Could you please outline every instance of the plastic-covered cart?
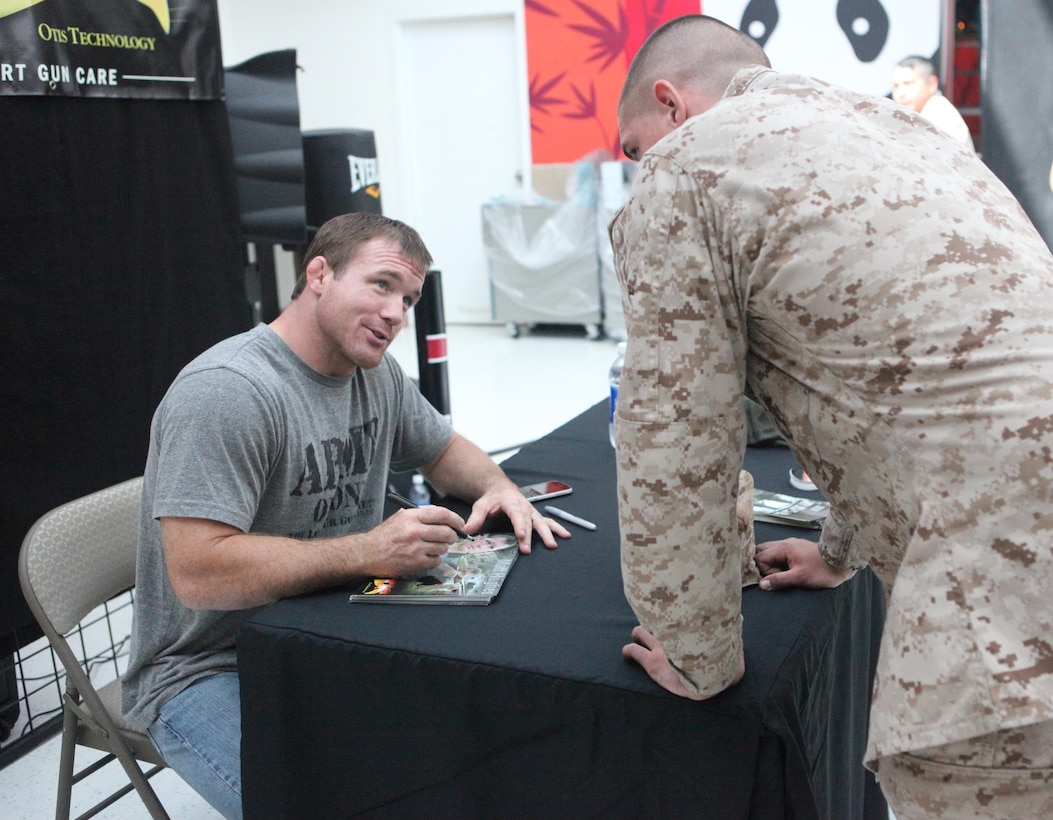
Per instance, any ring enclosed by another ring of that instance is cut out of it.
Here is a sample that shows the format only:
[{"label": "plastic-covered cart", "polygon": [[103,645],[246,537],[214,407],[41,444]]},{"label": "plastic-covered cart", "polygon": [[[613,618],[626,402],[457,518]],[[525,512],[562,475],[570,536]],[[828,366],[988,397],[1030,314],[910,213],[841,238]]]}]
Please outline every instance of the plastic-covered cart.
[{"label": "plastic-covered cart", "polygon": [[513,337],[520,335],[522,327],[540,324],[583,325],[589,338],[601,338],[603,321],[596,225],[596,207],[585,197],[576,197],[564,202],[541,200],[535,202],[495,201],[482,206],[484,245],[489,263],[493,318],[506,323]]}]

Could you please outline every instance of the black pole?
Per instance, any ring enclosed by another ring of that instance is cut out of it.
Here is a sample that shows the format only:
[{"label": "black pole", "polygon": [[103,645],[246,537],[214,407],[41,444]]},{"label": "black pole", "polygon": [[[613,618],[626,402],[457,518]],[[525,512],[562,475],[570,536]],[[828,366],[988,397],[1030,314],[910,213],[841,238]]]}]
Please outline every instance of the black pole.
[{"label": "black pole", "polygon": [[255,242],[256,265],[259,275],[260,321],[269,322],[276,318],[280,313],[277,286],[277,271],[274,245],[266,242]]},{"label": "black pole", "polygon": [[414,309],[416,330],[419,373],[419,387],[422,394],[438,411],[447,417],[451,416],[450,409],[447,346],[441,278],[440,270],[430,270],[426,276],[421,297]]}]

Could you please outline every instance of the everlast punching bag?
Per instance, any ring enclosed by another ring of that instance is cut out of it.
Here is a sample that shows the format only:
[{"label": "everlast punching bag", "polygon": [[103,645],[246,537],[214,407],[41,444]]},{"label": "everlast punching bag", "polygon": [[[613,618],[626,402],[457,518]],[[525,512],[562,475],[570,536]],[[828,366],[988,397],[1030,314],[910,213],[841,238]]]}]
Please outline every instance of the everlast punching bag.
[{"label": "everlast punching bag", "polygon": [[303,132],[307,232],[310,238],[327,219],[349,212],[382,213],[379,168],[373,131],[358,129],[332,129]]}]

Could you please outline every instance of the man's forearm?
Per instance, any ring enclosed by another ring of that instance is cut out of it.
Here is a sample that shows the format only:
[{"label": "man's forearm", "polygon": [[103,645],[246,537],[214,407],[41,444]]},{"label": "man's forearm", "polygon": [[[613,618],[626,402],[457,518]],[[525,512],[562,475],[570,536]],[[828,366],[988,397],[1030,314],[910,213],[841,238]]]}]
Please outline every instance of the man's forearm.
[{"label": "man's forearm", "polygon": [[423,472],[433,486],[441,492],[472,503],[502,483],[511,483],[501,468],[480,448],[456,432],[449,444],[437,458],[424,468]]},{"label": "man's forearm", "polygon": [[452,527],[460,524],[459,516],[441,507],[424,510],[402,511],[368,532],[311,540],[247,533],[228,525],[203,519],[162,518],[161,527],[167,568],[174,591],[185,606],[194,609],[233,610],[263,605],[282,598],[318,590],[356,577],[399,575],[435,565],[453,537]]}]

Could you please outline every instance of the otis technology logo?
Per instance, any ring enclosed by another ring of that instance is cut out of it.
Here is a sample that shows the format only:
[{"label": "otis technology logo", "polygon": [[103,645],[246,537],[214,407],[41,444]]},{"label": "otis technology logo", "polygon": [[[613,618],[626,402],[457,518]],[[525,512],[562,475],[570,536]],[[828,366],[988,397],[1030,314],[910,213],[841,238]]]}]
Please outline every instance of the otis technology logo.
[{"label": "otis technology logo", "polygon": [[[166,34],[170,33],[171,23],[171,15],[168,0],[133,0],[153,11],[161,27]],[[45,0],[0,0],[0,18],[4,17],[29,8],[40,3]],[[85,32],[86,36],[90,34]]]},{"label": "otis technology logo", "polygon": [[87,0],[0,0],[0,95],[32,95],[90,97],[173,99],[221,99],[223,94],[222,58],[219,43],[218,14],[214,0],[110,0],[104,3]]}]

